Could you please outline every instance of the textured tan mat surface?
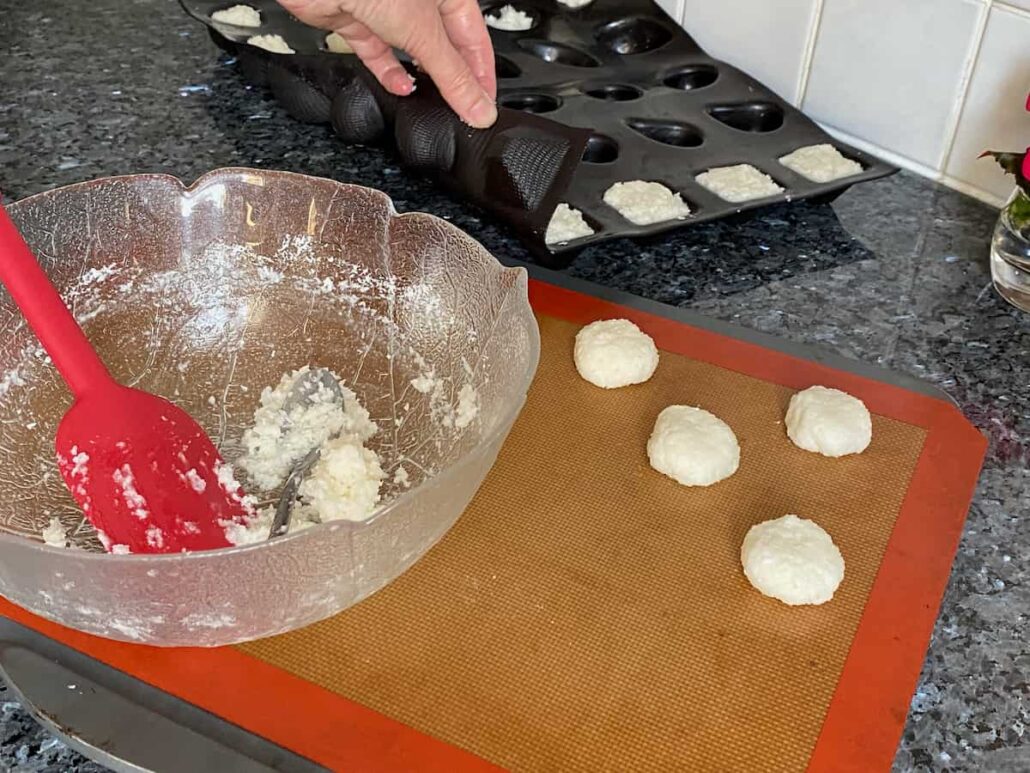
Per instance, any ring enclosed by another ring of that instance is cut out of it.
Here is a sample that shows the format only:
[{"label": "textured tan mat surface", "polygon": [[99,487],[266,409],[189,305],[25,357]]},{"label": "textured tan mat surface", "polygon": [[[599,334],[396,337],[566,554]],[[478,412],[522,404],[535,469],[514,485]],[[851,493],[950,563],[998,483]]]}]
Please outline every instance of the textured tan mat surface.
[{"label": "textured tan mat surface", "polygon": [[[767,771],[805,769],[924,440],[925,430],[874,415],[874,441],[866,454],[834,461],[798,450],[785,436],[781,419],[792,391],[730,371],[667,353],[650,383],[621,390],[600,390],[579,379],[570,358],[575,325],[542,316],[543,357],[530,397],[496,465],[471,506],[441,543],[396,582],[350,610],[304,630],[240,646],[242,651],[515,771]],[[816,608],[788,608],[751,590],[739,567],[739,544],[751,524],[790,512],[816,520],[833,535],[847,562],[845,580],[832,603]],[[738,474],[708,489],[685,488],[649,468],[644,448],[657,412],[671,403],[698,405],[723,418],[737,433],[743,456]]]}]

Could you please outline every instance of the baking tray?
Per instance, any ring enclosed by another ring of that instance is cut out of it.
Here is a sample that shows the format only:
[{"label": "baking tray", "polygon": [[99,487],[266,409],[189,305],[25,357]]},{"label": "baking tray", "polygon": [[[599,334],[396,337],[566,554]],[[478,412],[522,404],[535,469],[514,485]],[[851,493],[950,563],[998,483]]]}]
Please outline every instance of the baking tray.
[{"label": "baking tray", "polygon": [[[332,619],[284,636],[216,650],[157,649],[99,639],[63,628],[2,601],[0,639],[44,635],[139,681],[119,694],[147,705],[169,695],[217,722],[228,722],[305,759],[281,758],[281,769],[385,770],[618,770],[889,771],[987,443],[940,391],[912,379],[535,269],[529,292],[543,330],[541,367],[526,407],[480,493],[449,535],[411,570],[381,592]],[[835,600],[819,608],[789,609],[749,589],[735,556],[747,524],[796,506],[834,533],[849,566]],[[649,470],[642,449],[655,409],[673,400],[704,404],[731,423],[741,441],[743,460],[738,475],[705,491],[680,487]],[[778,420],[792,391],[814,383],[837,386],[861,397],[874,413],[874,441],[867,453],[849,460],[828,460],[792,448]],[[609,393],[577,379],[570,358],[572,335],[584,321],[615,316],[631,318],[653,335],[663,353],[659,371],[649,383]],[[113,735],[104,752],[117,760],[128,740]],[[625,442],[602,442],[608,427]]]},{"label": "baking tray", "polygon": [[[560,124],[591,130],[581,162],[555,196],[580,210],[597,233],[564,245],[544,245],[539,223],[528,230],[517,212],[500,215],[518,230],[533,251],[551,265],[567,262],[578,249],[621,236],[649,236],[785,201],[814,198],[831,199],[854,184],[888,175],[897,169],[860,150],[833,139],[805,115],[749,75],[706,54],[686,32],[650,0],[596,0],[580,10],[572,10],[554,0],[520,0],[511,4],[532,16],[535,27],[522,33],[490,29],[496,52],[499,105],[545,117]],[[294,116],[305,120],[326,119],[325,113],[310,111],[311,98],[300,98],[314,86],[332,100],[334,88],[343,88],[340,78],[327,85],[323,72],[343,60],[360,73],[356,57],[329,53],[325,48],[325,33],[305,26],[288,15],[272,0],[254,0],[266,21],[261,31],[212,23],[209,14],[230,4],[223,0],[181,0],[188,13],[208,25],[218,44],[242,56],[245,72],[256,70],[254,61],[273,61],[288,73],[272,92]],[[602,202],[602,195],[613,183],[637,179],[656,181],[681,194],[693,212],[688,218],[643,226],[634,225]],[[747,163],[770,175],[784,190],[779,195],[738,203],[727,202],[698,184],[694,177],[710,168]],[[796,149],[829,142],[863,167],[862,173],[827,183],[813,182],[778,163],[778,159]],[[280,34],[301,56],[275,55],[245,44],[247,38],[259,31]],[[335,129],[347,140],[373,141],[383,136],[385,124],[376,119],[372,131],[362,123],[362,134],[334,122]],[[487,14],[509,3],[492,1],[479,3]],[[421,78],[418,89],[432,92],[432,84]],[[473,195],[474,202],[489,208],[489,201]],[[436,169],[446,181],[450,169]],[[466,185],[451,186],[468,196]]]}]

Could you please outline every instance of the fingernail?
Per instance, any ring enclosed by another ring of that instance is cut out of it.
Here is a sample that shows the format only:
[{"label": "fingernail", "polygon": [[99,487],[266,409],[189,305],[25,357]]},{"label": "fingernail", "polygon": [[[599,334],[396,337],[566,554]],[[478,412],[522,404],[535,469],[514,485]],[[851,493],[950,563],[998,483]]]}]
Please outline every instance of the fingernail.
[{"label": "fingernail", "polygon": [[493,125],[496,120],[498,115],[496,106],[492,100],[491,101],[485,93],[472,105],[468,112],[469,124],[475,128],[485,129]]}]

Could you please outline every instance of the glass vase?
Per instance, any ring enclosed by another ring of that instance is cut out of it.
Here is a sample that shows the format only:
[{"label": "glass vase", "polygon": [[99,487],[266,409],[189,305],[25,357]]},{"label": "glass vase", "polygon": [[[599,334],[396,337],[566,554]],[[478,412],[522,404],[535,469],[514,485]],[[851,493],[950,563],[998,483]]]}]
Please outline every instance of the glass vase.
[{"label": "glass vase", "polygon": [[992,238],[991,253],[992,280],[998,293],[1010,303],[1025,311],[1030,311],[1030,199],[1024,191],[1017,187],[1001,212]]}]

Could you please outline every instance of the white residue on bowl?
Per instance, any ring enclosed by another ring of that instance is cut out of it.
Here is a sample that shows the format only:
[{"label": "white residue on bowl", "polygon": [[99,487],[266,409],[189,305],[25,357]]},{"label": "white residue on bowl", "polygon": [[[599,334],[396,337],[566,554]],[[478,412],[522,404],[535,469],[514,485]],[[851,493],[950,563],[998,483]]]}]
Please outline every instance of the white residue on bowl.
[{"label": "white residue on bowl", "polygon": [[[269,253],[259,254],[249,245],[213,243],[183,256],[181,264],[171,269],[148,273],[136,262],[110,263],[85,269],[62,293],[79,322],[103,325],[103,314],[142,306],[152,309],[154,321],[172,317],[186,305],[204,312],[192,314],[177,333],[175,352],[159,351],[158,322],[125,344],[138,347],[145,356],[142,369],[133,374],[137,384],[149,368],[169,368],[179,378],[174,397],[213,387],[213,407],[223,407],[211,436],[219,444],[228,437],[228,456],[232,461],[242,449],[228,422],[227,400],[247,391],[247,384],[189,382],[210,377],[190,360],[189,352],[208,350],[216,340],[229,355],[243,346],[251,308],[241,305],[237,288],[242,271],[253,286],[309,295],[319,307],[352,319],[369,347],[385,339],[391,343],[382,356],[395,374],[362,373],[363,361],[358,362],[353,376],[360,383],[404,374],[396,387],[392,413],[382,417],[384,430],[376,448],[389,449],[380,466],[390,462],[392,488],[411,486],[409,472],[417,469],[421,480],[435,473],[437,468],[413,452],[418,447],[435,447],[437,453],[446,452],[482,410],[470,367],[447,375],[428,365],[401,333],[414,325],[433,339],[459,336],[471,341],[475,338],[432,280],[402,284],[384,267],[369,267],[349,262],[330,245],[321,245],[313,235],[299,234],[284,236]],[[10,358],[11,367],[0,375],[0,407],[23,426],[36,430],[37,424],[28,397],[34,385],[57,378],[49,357],[24,327],[11,331],[26,337],[23,347]],[[70,545],[96,550],[95,534],[112,553],[127,554],[128,546],[112,544],[86,521],[65,535]],[[131,470],[118,470],[118,483],[129,507],[141,519],[149,516],[147,503],[137,490]],[[230,464],[219,471],[223,487],[256,513],[255,501],[241,492]],[[67,461],[77,476],[88,474],[88,455]],[[45,462],[39,471],[43,484],[59,485]],[[411,434],[407,421],[432,422],[416,437]],[[265,356],[271,361],[289,361],[271,349]],[[298,507],[297,526],[304,526],[306,514]],[[26,535],[41,539],[44,526]],[[376,410],[384,410],[381,397]]]}]

